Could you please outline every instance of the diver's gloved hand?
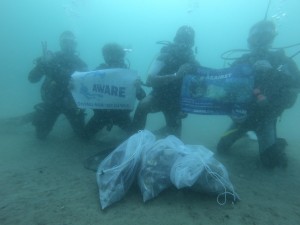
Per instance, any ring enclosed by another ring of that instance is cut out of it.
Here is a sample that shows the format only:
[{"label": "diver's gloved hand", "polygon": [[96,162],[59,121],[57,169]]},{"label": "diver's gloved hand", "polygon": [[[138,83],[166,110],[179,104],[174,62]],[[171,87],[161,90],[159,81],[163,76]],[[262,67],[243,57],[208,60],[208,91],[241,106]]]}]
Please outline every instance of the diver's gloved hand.
[{"label": "diver's gloved hand", "polygon": [[265,107],[268,106],[268,101],[267,97],[263,94],[259,88],[255,88],[253,91],[253,93],[256,99],[256,103],[261,107]]},{"label": "diver's gloved hand", "polygon": [[134,84],[135,88],[138,88],[136,89],[141,88],[142,84],[143,84],[139,76],[135,81]]},{"label": "diver's gloved hand", "polygon": [[194,69],[194,67],[192,64],[188,63],[185,63],[187,64],[183,64],[179,69],[176,74],[177,79],[178,78],[182,78],[186,75],[192,73]]},{"label": "diver's gloved hand", "polygon": [[255,71],[265,73],[273,69],[273,68],[269,61],[267,60],[259,60],[255,62],[253,66],[253,67]]},{"label": "diver's gloved hand", "polygon": [[40,73],[47,74],[47,69],[54,56],[54,54],[50,51],[47,48],[47,42],[41,42],[42,48],[42,56],[37,58],[35,61],[36,66]]},{"label": "diver's gloved hand", "polygon": [[42,54],[43,52],[42,59],[41,57],[43,63],[47,64],[48,63],[52,60],[54,55],[53,54],[50,50],[49,51],[47,47],[47,43],[46,41],[42,41],[41,43],[42,47]]},{"label": "diver's gloved hand", "polygon": [[42,48],[42,56],[37,59],[36,62],[37,66],[41,69],[45,70],[51,60],[53,59],[54,55],[50,50],[48,50],[47,46],[47,42],[43,42],[43,41],[41,42]]},{"label": "diver's gloved hand", "polygon": [[141,86],[143,85],[143,83],[139,77],[137,80],[136,78],[134,85],[136,89],[136,96],[139,101],[142,100],[145,96],[146,98],[146,93]]}]

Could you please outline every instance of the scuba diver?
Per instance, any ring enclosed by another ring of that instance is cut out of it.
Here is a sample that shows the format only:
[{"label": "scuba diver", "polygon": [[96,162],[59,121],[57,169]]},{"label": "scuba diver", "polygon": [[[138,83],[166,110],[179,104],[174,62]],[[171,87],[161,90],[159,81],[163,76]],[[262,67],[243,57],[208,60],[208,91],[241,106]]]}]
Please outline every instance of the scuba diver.
[{"label": "scuba diver", "polygon": [[36,60],[36,65],[30,72],[28,78],[31,83],[36,83],[42,79],[45,76],[41,89],[41,96],[43,102],[38,104],[34,107],[35,111],[33,115],[32,122],[36,129],[36,135],[38,139],[45,139],[53,127],[59,115],[64,114],[70,123],[74,131],[78,136],[83,137],[84,133],[84,112],[76,106],[69,89],[69,81],[72,74],[76,71],[87,71],[87,66],[76,54],[76,45],[77,45],[74,34],[70,31],[64,31],[60,36],[59,41],[61,50],[53,54],[47,51],[45,44],[43,45],[44,55]]},{"label": "scuba diver", "polygon": [[292,107],[296,101],[300,86],[300,73],[294,61],[285,55],[283,50],[273,51],[270,50],[275,37],[277,35],[274,23],[267,20],[263,20],[253,25],[249,31],[248,42],[250,53],[245,54],[234,62],[233,65],[247,63],[252,66],[254,73],[254,78],[253,99],[248,108],[247,117],[241,121],[235,121],[234,118],[230,129],[225,132],[217,146],[218,153],[226,153],[236,140],[242,137],[249,131],[254,131],[257,137],[258,141],[260,158],[263,165],[268,168],[283,167],[287,167],[287,159],[285,149],[287,143],[285,139],[277,137],[276,128],[277,118],[280,117],[284,110]]},{"label": "scuba diver", "polygon": [[[88,122],[85,128],[85,137],[88,139],[96,135],[97,132],[105,127],[110,131],[114,124],[118,126],[130,135],[131,128],[131,124],[132,120],[130,116],[131,110],[121,109],[94,109],[94,114]],[[102,53],[105,63],[100,64],[95,70],[109,69],[116,68],[128,68],[125,62],[125,50],[119,45],[114,43],[110,43],[105,45],[102,49]],[[138,79],[135,84],[136,86],[136,98],[139,100],[143,99],[146,95],[145,91],[141,87],[141,83]]]},{"label": "scuba diver", "polygon": [[189,26],[181,26],[177,31],[173,42],[161,48],[159,56],[154,61],[150,67],[146,84],[152,88],[152,92],[138,104],[133,120],[133,132],[136,132],[145,128],[148,113],[163,112],[166,122],[167,132],[180,138],[181,134],[181,122],[182,116],[180,102],[182,79],[186,72],[190,69],[192,65],[197,64],[192,48],[194,44],[195,31]]}]

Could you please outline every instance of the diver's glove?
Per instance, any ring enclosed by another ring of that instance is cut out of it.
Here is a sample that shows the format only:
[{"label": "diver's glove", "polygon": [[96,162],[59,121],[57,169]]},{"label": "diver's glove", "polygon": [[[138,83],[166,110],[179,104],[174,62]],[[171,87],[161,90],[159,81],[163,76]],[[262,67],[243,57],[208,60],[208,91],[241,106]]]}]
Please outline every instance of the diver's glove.
[{"label": "diver's glove", "polygon": [[146,93],[142,87],[141,87],[143,84],[140,78],[138,78],[137,80],[136,78],[134,85],[136,89],[136,96],[139,101],[143,99],[146,95]]},{"label": "diver's glove", "polygon": [[255,95],[256,103],[261,107],[265,107],[269,105],[269,102],[267,97],[261,92],[260,88],[255,88],[253,91],[254,97]]},{"label": "diver's glove", "polygon": [[185,64],[183,64],[175,74],[176,78],[181,79],[186,75],[190,74],[194,71],[195,67],[193,64],[187,63]]},{"label": "diver's glove", "polygon": [[49,65],[49,64],[53,59],[54,55],[52,51],[48,50],[47,46],[47,42],[43,42],[42,40],[41,44],[42,48],[42,56],[38,58],[37,58],[35,62],[38,69],[43,72],[46,72],[47,68]]}]

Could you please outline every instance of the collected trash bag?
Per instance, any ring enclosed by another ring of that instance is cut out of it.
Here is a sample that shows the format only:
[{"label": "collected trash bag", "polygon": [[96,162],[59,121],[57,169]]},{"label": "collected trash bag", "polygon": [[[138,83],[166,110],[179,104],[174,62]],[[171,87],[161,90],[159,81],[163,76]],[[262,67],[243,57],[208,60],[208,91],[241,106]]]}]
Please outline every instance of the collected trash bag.
[{"label": "collected trash bag", "polygon": [[179,189],[181,188],[188,187],[192,187],[197,180],[199,175],[205,168],[204,169],[205,163],[204,165],[203,161],[206,161],[213,156],[213,152],[212,152],[203,146],[197,145],[188,145],[184,146],[184,154],[180,157],[178,157],[176,161],[172,164],[172,167],[170,173],[170,178],[175,187]]},{"label": "collected trash bag", "polygon": [[138,175],[138,181],[141,192],[143,196],[143,201],[145,202],[157,196],[158,194],[172,185],[170,178],[170,172],[173,164],[179,156],[183,154],[182,149],[184,145],[179,139],[172,135],[157,141],[148,149],[145,149],[142,155],[142,161],[139,174]]},{"label": "collected trash bag", "polygon": [[188,187],[196,191],[208,194],[213,194],[217,195],[217,202],[221,205],[225,205],[228,198],[232,199],[235,203],[239,198],[235,192],[232,184],[229,178],[228,173],[225,167],[217,160],[213,157],[213,153],[209,150],[203,146],[193,146],[185,145],[185,151],[186,155],[177,158],[172,167],[170,174],[170,178],[172,182],[178,189]]},{"label": "collected trash bag", "polygon": [[103,160],[98,168],[96,176],[99,189],[100,201],[102,209],[106,208],[113,203],[118,201],[123,198],[126,193],[130,187],[136,177],[140,163],[141,152],[142,152],[144,148],[149,148],[155,141],[155,136],[151,132],[144,130],[132,136],[118,147]]}]

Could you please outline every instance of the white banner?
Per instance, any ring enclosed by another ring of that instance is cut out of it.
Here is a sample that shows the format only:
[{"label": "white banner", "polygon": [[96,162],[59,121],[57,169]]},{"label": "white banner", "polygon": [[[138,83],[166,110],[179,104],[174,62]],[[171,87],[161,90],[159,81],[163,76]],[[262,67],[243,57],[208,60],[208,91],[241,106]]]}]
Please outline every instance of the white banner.
[{"label": "white banner", "polygon": [[72,91],[72,95],[76,103],[79,108],[90,109],[127,109],[132,110],[134,107],[136,97],[136,93],[135,82],[138,77],[137,72],[132,70],[126,69],[107,69],[103,70],[94,71],[86,72],[74,72],[71,79]]}]

